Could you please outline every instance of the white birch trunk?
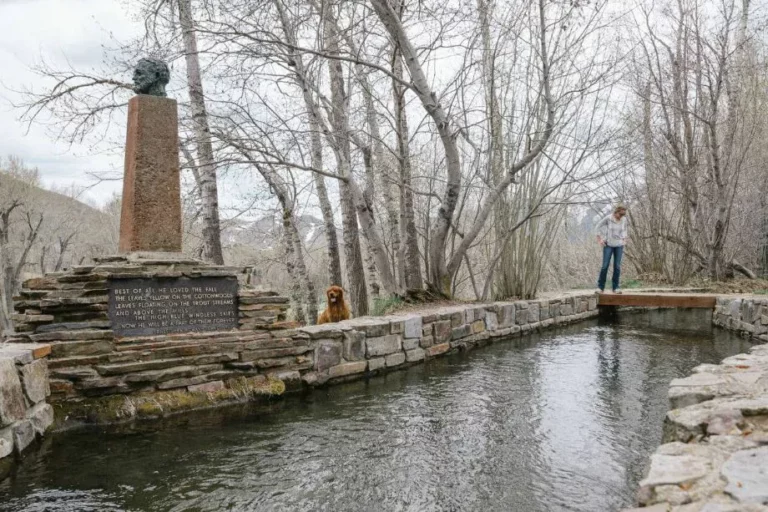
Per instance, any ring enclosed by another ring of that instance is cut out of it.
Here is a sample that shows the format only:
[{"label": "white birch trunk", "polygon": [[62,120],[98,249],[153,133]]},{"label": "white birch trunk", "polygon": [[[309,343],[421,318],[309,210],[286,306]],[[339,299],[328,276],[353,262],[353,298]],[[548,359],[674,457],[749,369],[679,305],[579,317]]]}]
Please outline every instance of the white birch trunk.
[{"label": "white birch trunk", "polygon": [[191,0],[178,0],[179,16],[183,37],[192,120],[198,157],[200,182],[200,192],[202,201],[203,243],[203,259],[220,266],[224,264],[221,242],[221,232],[219,214],[216,165],[214,159],[210,130],[206,108],[200,69],[197,41],[192,14]]},{"label": "white birch trunk", "polygon": [[[343,71],[341,61],[329,59],[328,66],[331,94],[331,125],[338,150],[336,153],[338,161],[339,173],[349,180],[340,182],[339,187],[342,212],[343,236],[348,292],[353,316],[365,316],[368,312],[368,297],[365,279],[365,273],[359,235],[358,225],[353,194],[349,183],[352,178],[351,167],[351,145],[349,137],[348,103],[345,91]],[[339,51],[338,35],[335,24],[331,18],[330,6],[325,5],[322,13],[324,30],[324,45],[329,55],[337,55]]]},{"label": "white birch trunk", "polygon": [[[405,287],[412,290],[423,288],[423,283],[420,266],[418,239],[415,222],[413,192],[411,176],[411,160],[409,144],[409,133],[405,103],[405,88],[398,80],[393,80],[393,94],[395,109],[395,125],[399,166],[400,212],[399,224],[400,228],[400,239],[403,243],[398,254],[398,268],[402,268]],[[396,46],[393,51],[393,72],[397,78],[402,78],[402,61]]]},{"label": "white birch trunk", "polygon": [[[318,173],[313,173],[313,177],[323,220],[327,250],[328,264],[328,286],[343,286],[341,263],[338,244],[338,240],[332,206],[329,199],[324,177]],[[322,169],[323,163],[323,152],[319,125],[312,111],[312,100],[306,98],[310,93],[305,89],[305,101],[308,111],[310,120],[311,140],[312,149],[311,162],[313,168]]]}]

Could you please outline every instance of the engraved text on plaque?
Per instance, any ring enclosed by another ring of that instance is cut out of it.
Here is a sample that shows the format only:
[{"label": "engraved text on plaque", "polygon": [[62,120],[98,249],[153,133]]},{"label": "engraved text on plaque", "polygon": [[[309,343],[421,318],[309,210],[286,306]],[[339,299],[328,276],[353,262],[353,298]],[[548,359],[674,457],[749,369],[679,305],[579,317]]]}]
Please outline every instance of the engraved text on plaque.
[{"label": "engraved text on plaque", "polygon": [[136,336],[183,332],[229,330],[238,326],[237,292],[238,286],[236,278],[222,277],[202,277],[198,278],[148,278],[110,279],[108,312],[113,329],[118,336]]}]

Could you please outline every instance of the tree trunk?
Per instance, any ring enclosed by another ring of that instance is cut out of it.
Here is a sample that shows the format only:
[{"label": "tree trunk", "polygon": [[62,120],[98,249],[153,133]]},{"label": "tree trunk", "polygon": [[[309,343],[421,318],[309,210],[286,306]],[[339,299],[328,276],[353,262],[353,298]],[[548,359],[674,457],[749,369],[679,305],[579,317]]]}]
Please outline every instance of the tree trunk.
[{"label": "tree trunk", "polygon": [[13,271],[13,267],[10,261],[9,248],[10,213],[21,204],[17,201],[13,201],[12,205],[0,214],[0,336],[6,331],[12,330],[11,314],[13,310],[12,307],[12,300],[13,292],[11,282],[11,278]]},{"label": "tree trunk", "polygon": [[300,235],[293,216],[293,212],[291,209],[291,221],[288,232],[293,246],[295,261],[296,279],[300,284],[301,290],[306,308],[307,318],[307,323],[313,325],[317,322],[318,315],[317,298],[316,290],[306,266],[304,255],[304,251]]},{"label": "tree trunk", "polygon": [[12,299],[13,293],[10,277],[12,272],[12,268],[6,265],[5,258],[4,249],[0,243],[0,335],[7,331],[12,331],[11,315],[13,311]]},{"label": "tree trunk", "polygon": [[283,228],[282,236],[285,255],[285,266],[291,282],[290,297],[295,320],[302,324],[306,324],[306,317],[302,303],[301,282],[297,279],[296,266],[296,256],[294,250],[295,247],[292,239],[293,223],[293,211],[283,206],[282,220]]},{"label": "tree trunk", "polygon": [[[395,190],[400,190],[401,178],[398,165],[397,169],[386,169],[390,172],[382,172],[382,190],[386,208],[392,257],[392,271],[400,287],[406,288],[404,247],[401,237],[400,218],[402,194],[395,194]],[[392,73],[400,77],[402,73],[402,62],[399,56],[399,51],[395,46],[392,57]],[[393,78],[393,95],[396,110],[399,100],[399,93],[396,82]],[[400,145],[398,129],[398,147]]]},{"label": "tree trunk", "polygon": [[[339,182],[343,229],[343,236],[348,292],[354,316],[365,316],[368,312],[368,299],[365,278],[365,272],[361,250],[357,218],[353,194],[349,181]],[[340,60],[329,59],[328,63],[331,94],[331,124],[338,147],[337,155],[339,172],[343,177],[351,178],[351,145],[349,137],[348,103],[345,91],[343,69]],[[338,35],[329,5],[325,5],[323,15],[325,47],[330,56],[339,54]]]},{"label": "tree trunk", "polygon": [[200,69],[197,41],[192,14],[191,0],[178,0],[179,15],[185,50],[185,57],[193,127],[196,141],[200,179],[200,192],[202,201],[203,243],[203,259],[218,265],[224,264],[221,242],[221,232],[219,214],[216,165],[214,160],[210,129],[208,121]]},{"label": "tree trunk", "polygon": [[[367,275],[367,282],[370,293],[371,299],[375,300],[379,298],[380,290],[377,278],[376,266],[372,248],[368,246],[368,240],[364,238],[365,242],[364,258]],[[375,192],[374,178],[375,178],[371,148],[370,144],[363,148],[363,155],[366,179],[365,180],[364,200],[372,209],[374,190]]]},{"label": "tree trunk", "polygon": [[[343,286],[341,264],[338,244],[338,240],[332,206],[329,199],[324,177],[320,174],[312,173],[323,219],[327,249],[328,265],[328,286]],[[305,101],[309,113],[311,136],[311,163],[313,168],[322,169],[323,163],[323,151],[319,125],[313,113],[311,99],[307,100],[306,95],[311,94],[305,87]]]},{"label": "tree trunk", "polygon": [[45,275],[46,273],[47,266],[46,261],[48,249],[48,246],[45,246],[41,247],[39,264],[40,268],[40,271],[41,275]]},{"label": "tree trunk", "polygon": [[[395,124],[400,175],[399,183],[400,191],[400,240],[404,241],[398,260],[402,260],[402,265],[406,289],[421,289],[423,284],[420,266],[418,239],[415,222],[411,173],[411,160],[409,148],[409,134],[405,103],[405,87],[393,79],[393,92],[395,112]],[[402,63],[397,46],[393,51],[393,72],[398,78],[402,77]],[[402,2],[399,10],[402,12]]]},{"label": "tree trunk", "polygon": [[[298,321],[311,324],[316,323],[318,315],[316,291],[306,266],[303,247],[296,223],[294,212],[296,192],[290,190],[288,185],[281,175],[271,166],[264,166],[256,164],[256,168],[277,198],[281,206],[282,212],[283,236],[286,269],[291,281],[291,296]],[[239,152],[249,161],[255,160],[245,149],[238,148]]]},{"label": "tree trunk", "polygon": [[[293,51],[290,57],[292,65],[295,70],[294,79],[302,91],[302,95],[309,118],[311,149],[311,164],[314,169],[323,169],[323,150],[321,134],[326,132],[316,104],[312,94],[301,54]],[[338,240],[333,211],[329,198],[324,177],[318,173],[313,173],[313,177],[323,218],[328,258],[328,286],[343,286],[341,263]],[[291,45],[296,46],[295,30],[287,17],[280,0],[275,0],[274,4],[277,9],[286,39]]]},{"label": "tree trunk", "polygon": [[[501,107],[497,92],[497,85],[495,71],[496,58],[491,37],[490,22],[492,11],[492,0],[477,0],[482,46],[482,77],[485,96],[485,107],[488,127],[489,151],[489,171],[491,184],[498,185],[503,178],[504,152]],[[494,212],[495,242],[498,251],[505,237],[509,223],[508,208],[506,195],[502,195],[497,202]]]}]

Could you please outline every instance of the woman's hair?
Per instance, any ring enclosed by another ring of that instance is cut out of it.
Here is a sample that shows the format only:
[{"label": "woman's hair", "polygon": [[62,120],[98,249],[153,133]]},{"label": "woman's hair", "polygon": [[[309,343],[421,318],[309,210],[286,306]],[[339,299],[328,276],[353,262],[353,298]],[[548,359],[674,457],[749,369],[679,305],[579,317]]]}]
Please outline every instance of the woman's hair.
[{"label": "woman's hair", "polygon": [[621,203],[617,203],[614,208],[613,211],[615,213],[620,210],[622,210],[626,211],[627,209],[626,205],[625,204],[620,202]]}]

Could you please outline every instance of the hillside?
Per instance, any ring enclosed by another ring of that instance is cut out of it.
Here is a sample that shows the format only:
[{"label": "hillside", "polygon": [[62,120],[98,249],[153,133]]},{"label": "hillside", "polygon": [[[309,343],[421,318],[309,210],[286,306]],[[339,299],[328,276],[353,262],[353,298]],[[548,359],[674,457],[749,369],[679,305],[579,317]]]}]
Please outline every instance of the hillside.
[{"label": "hillside", "polygon": [[[283,228],[281,215],[276,214],[272,216],[265,216],[253,221],[245,221],[235,220],[226,222],[222,235],[222,242],[224,246],[247,246],[262,250],[270,250],[279,246]],[[325,230],[323,221],[311,215],[302,215],[296,219],[298,231],[304,244],[309,250],[326,245],[324,236]]]},{"label": "hillside", "polygon": [[26,259],[23,275],[32,275],[59,269],[90,260],[92,257],[114,252],[117,246],[118,219],[113,216],[64,194],[44,189],[0,171],[0,214],[10,211],[8,218],[8,236],[7,249],[12,260],[20,258],[20,252],[29,236],[39,224],[37,235]]}]

